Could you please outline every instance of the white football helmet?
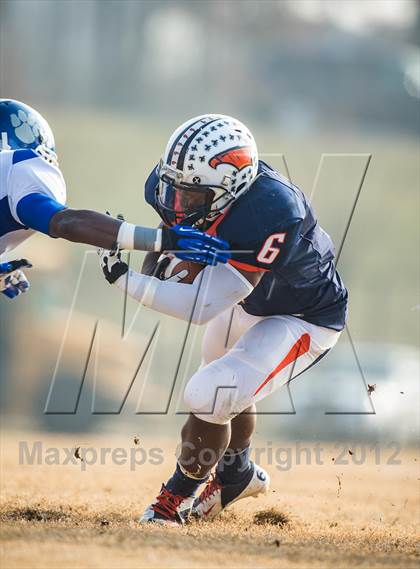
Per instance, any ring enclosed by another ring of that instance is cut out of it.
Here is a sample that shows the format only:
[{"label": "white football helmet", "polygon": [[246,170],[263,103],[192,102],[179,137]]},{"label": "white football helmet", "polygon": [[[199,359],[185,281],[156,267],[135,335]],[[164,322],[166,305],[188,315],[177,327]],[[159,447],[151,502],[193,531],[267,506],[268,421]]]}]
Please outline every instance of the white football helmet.
[{"label": "white football helmet", "polygon": [[158,167],[159,185],[157,191],[157,206],[164,221],[170,225],[181,223],[199,226],[207,225],[227,209],[229,205],[248,190],[257,175],[258,165],[258,153],[256,144],[252,134],[246,126],[236,119],[225,115],[207,114],[189,120],[176,129],[169,140],[163,157]]}]

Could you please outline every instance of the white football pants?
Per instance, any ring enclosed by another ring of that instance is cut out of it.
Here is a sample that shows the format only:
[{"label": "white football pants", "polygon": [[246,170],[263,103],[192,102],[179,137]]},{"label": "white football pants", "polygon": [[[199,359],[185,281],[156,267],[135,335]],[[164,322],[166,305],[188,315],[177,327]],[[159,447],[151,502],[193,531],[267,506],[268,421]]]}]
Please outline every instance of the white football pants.
[{"label": "white football pants", "polygon": [[266,397],[304,371],[336,344],[341,332],[312,324],[293,316],[278,316],[260,317],[247,314],[239,304],[219,315],[207,325],[202,346],[202,365],[187,384],[184,395],[185,402],[189,410],[197,417],[207,422],[219,424],[225,424],[252,404]]}]

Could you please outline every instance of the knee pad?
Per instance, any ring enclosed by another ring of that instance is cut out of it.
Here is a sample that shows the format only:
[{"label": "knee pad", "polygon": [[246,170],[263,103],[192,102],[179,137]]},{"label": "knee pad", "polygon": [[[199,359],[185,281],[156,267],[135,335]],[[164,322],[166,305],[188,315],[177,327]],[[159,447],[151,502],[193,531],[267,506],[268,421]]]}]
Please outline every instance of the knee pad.
[{"label": "knee pad", "polygon": [[235,378],[235,374],[230,368],[219,361],[215,361],[196,372],[187,384],[184,394],[184,401],[190,412],[203,421],[218,424],[226,424],[241,410],[236,410],[236,404],[238,396],[238,390]]}]

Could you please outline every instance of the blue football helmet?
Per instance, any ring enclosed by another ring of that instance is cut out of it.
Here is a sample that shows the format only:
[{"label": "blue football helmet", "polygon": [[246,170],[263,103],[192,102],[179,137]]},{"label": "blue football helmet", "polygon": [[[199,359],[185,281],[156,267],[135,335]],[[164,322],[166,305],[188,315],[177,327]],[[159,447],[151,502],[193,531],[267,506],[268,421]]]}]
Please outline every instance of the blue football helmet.
[{"label": "blue football helmet", "polygon": [[57,164],[57,157],[55,151],[55,143],[52,131],[46,120],[35,110],[29,106],[21,102],[10,99],[0,99],[0,150],[9,150],[30,148],[37,152],[38,154],[50,163]]}]

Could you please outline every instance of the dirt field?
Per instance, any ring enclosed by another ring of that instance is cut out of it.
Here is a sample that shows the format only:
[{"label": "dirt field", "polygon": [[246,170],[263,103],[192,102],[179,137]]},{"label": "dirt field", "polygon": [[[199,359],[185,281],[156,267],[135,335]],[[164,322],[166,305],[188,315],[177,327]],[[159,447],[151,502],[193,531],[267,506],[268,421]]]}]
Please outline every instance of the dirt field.
[{"label": "dirt field", "polygon": [[[339,451],[330,444],[323,445],[322,465],[298,465],[284,472],[273,465],[267,467],[272,477],[270,493],[257,500],[249,499],[237,504],[217,521],[192,524],[180,530],[138,526],[136,519],[171,471],[174,459],[174,445],[155,440],[138,442],[137,449],[161,446],[165,449],[164,462],[160,466],[146,464],[131,472],[128,464],[116,465],[104,459],[105,464],[87,465],[91,458],[87,454],[84,463],[77,459],[76,464],[46,465],[45,461],[55,462],[58,458],[47,447],[70,448],[81,443],[96,449],[102,447],[135,447],[132,440],[111,441],[105,438],[35,435],[2,437],[1,507],[1,568],[152,568],[175,567],[183,568],[224,567],[344,568],[351,567],[418,567],[420,553],[416,547],[419,513],[418,497],[419,461],[413,450],[400,453],[401,465],[376,464],[372,454],[364,465],[338,465],[335,460]],[[42,465],[19,465],[19,440],[43,441]],[[67,459],[64,452],[60,451],[60,463]],[[382,463],[391,456],[388,450]]]}]

